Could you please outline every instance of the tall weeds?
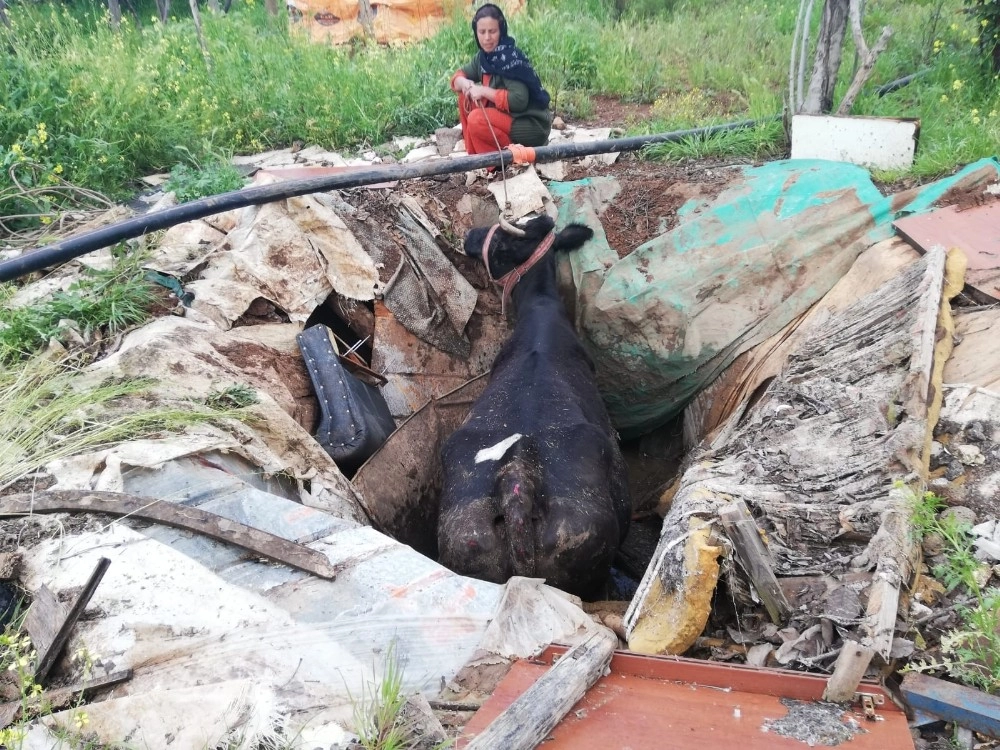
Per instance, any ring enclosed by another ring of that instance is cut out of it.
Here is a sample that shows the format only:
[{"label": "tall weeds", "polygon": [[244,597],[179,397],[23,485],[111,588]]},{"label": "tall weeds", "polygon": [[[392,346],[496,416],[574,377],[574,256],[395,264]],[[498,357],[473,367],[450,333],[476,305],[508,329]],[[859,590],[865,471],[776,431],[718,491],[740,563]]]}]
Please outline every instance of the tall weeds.
[{"label": "tall weeds", "polygon": [[[130,193],[138,176],[168,169],[192,154],[197,160],[214,153],[252,153],[300,141],[340,150],[377,145],[397,135],[423,135],[457,120],[447,78],[475,52],[466,17],[458,16],[431,40],[404,47],[383,47],[363,42],[338,48],[315,44],[290,30],[283,17],[268,17],[258,0],[235,0],[228,16],[203,12],[204,35],[215,65],[206,69],[191,22],[183,17],[164,24],[144,15],[141,26],[128,16],[116,34],[97,4],[10,2],[11,29],[0,28],[0,202],[0,214],[11,215],[19,199],[4,188],[63,179],[120,198]],[[532,0],[527,12],[511,19],[512,32],[531,57],[562,114],[587,114],[586,100],[599,94],[642,103],[664,102],[661,113],[635,130],[696,127],[728,119],[780,114],[798,0],[746,0],[736,3],[635,0]],[[995,152],[1000,133],[998,86],[981,64],[981,20],[963,12],[963,0],[887,0],[869,4],[865,27],[870,38],[886,23],[895,33],[854,113],[919,118],[923,126],[914,174],[934,175]],[[930,66],[930,74],[881,99],[874,93],[876,86]],[[714,105],[686,110],[672,105],[696,89]],[[852,52],[849,40],[837,96],[850,81]],[[759,153],[780,152],[786,144],[776,130]],[[711,147],[725,151],[731,144],[725,138]],[[746,143],[733,143],[733,153],[743,153]]]}]

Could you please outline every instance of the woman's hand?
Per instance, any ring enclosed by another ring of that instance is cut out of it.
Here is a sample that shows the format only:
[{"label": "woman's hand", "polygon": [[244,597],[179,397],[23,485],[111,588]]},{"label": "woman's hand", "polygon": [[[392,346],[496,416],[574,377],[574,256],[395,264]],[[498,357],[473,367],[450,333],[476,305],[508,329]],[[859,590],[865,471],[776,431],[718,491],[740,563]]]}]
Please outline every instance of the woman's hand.
[{"label": "woman's hand", "polygon": [[454,83],[456,93],[469,95],[468,94],[471,88],[475,85],[473,81],[465,77],[457,77]]},{"label": "woman's hand", "polygon": [[473,84],[466,90],[466,95],[474,102],[486,101],[495,102],[496,90],[480,84]]}]

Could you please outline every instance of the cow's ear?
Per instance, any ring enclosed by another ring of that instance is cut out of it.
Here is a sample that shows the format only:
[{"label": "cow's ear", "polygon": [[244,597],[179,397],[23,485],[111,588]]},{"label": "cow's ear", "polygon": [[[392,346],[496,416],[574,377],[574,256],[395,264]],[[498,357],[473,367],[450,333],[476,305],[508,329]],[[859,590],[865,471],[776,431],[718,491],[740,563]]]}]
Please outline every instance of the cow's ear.
[{"label": "cow's ear", "polygon": [[488,228],[473,228],[467,232],[464,243],[464,250],[466,254],[471,257],[481,258],[483,242],[488,231]]},{"label": "cow's ear", "polygon": [[590,227],[582,224],[575,223],[567,226],[557,234],[555,245],[557,249],[565,251],[577,249],[593,237],[594,233]]}]

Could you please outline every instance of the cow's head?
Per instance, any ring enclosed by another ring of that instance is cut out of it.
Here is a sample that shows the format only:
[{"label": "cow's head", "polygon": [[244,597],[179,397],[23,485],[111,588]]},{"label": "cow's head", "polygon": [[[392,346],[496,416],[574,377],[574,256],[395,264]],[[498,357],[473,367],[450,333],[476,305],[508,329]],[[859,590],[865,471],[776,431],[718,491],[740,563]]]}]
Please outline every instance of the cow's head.
[{"label": "cow's head", "polygon": [[[472,229],[466,235],[464,249],[467,255],[485,260],[483,253],[485,249],[488,254],[488,267],[494,278],[499,278],[527,261],[538,247],[554,229],[555,222],[550,216],[542,215],[531,220],[519,228],[523,233],[523,237],[510,233],[500,226],[495,229],[489,227]],[[593,236],[593,230],[584,224],[570,224],[555,235],[552,244],[552,249],[558,251],[570,251],[580,247]],[[488,247],[484,248],[488,238]]]}]

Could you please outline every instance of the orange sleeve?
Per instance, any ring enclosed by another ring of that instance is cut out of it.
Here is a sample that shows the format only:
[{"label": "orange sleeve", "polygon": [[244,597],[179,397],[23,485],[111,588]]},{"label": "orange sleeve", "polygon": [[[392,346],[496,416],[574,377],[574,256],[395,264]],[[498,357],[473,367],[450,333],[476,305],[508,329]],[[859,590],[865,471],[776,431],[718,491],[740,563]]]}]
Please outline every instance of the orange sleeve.
[{"label": "orange sleeve", "polygon": [[452,75],[450,82],[450,88],[456,92],[455,85],[456,80],[460,77],[465,77],[463,70],[458,70]]},{"label": "orange sleeve", "polygon": [[494,104],[496,108],[502,112],[509,113],[508,91],[505,89],[500,89],[496,91],[496,96]]}]

